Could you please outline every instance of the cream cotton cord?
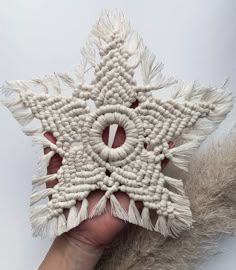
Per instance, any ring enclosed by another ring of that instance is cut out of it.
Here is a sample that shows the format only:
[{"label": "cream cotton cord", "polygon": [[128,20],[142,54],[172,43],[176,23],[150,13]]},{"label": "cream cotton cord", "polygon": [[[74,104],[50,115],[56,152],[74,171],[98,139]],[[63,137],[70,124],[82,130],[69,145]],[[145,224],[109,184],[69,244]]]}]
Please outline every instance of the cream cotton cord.
[{"label": "cream cotton cord", "polygon": [[[185,196],[182,180],[168,177],[161,170],[161,162],[167,158],[178,168],[186,170],[192,154],[209,134],[214,131],[232,108],[232,96],[225,84],[222,88],[204,87],[196,83],[184,83],[162,75],[163,65],[157,61],[145,46],[140,36],[132,30],[127,19],[122,14],[105,11],[93,27],[88,42],[82,50],[82,60],[80,65],[76,66],[74,74],[58,73],[27,81],[23,80],[8,82],[2,88],[7,97],[2,101],[22,126],[25,134],[32,137],[34,143],[51,149],[40,161],[41,173],[33,178],[34,190],[31,197],[31,218],[33,235],[53,238],[79,225],[82,221],[104,213],[107,201],[110,200],[112,215],[121,219],[158,232],[165,236],[177,237],[182,231],[190,229],[193,223],[189,199]],[[103,131],[114,124],[122,127],[126,137],[124,143],[115,149],[110,147],[103,141]],[[47,167],[51,159],[57,153],[62,159],[62,165],[56,173],[45,175],[41,171]],[[104,195],[90,213],[88,213],[88,195],[95,190],[102,190]],[[158,90],[170,86],[176,87],[172,98],[164,99],[152,96],[152,90]],[[126,193],[130,199],[128,211],[123,208],[114,194],[119,191]],[[85,77],[88,70],[94,69],[94,79],[88,84]],[[35,119],[40,120],[41,126],[37,128],[25,128]],[[56,139],[55,145],[44,136],[45,132],[51,132]],[[44,183],[58,179],[58,183],[53,188],[46,188]],[[71,89],[73,94],[69,97],[61,95],[64,87]],[[91,110],[87,104],[88,99],[94,101],[97,109]],[[135,74],[139,69],[143,83],[138,83]],[[138,200],[143,203],[141,214],[135,205]],[[82,203],[79,210],[75,207],[77,200]],[[66,209],[70,210],[66,220],[63,211]],[[177,145],[171,149],[169,145],[170,140]],[[150,211],[155,212],[155,221],[150,216]],[[49,196],[52,198],[47,203],[44,199]],[[138,107],[130,106],[138,101]]]}]

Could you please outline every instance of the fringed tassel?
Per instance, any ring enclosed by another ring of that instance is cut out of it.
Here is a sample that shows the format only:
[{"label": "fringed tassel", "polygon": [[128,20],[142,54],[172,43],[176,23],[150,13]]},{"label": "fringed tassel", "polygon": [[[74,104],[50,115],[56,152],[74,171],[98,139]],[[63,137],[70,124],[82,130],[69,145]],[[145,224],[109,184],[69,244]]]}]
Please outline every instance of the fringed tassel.
[{"label": "fringed tassel", "polygon": [[48,208],[47,205],[38,205],[31,207],[30,212],[30,217],[33,222],[35,218],[39,218],[47,216],[48,212]]},{"label": "fringed tassel", "polygon": [[19,110],[21,111],[16,110],[16,111],[12,113],[16,120],[23,126],[24,126],[30,123],[34,118],[34,116],[31,111],[27,111],[23,110],[24,111]]},{"label": "fringed tassel", "polygon": [[233,106],[232,99],[233,101],[232,94],[229,90],[225,89],[210,89],[210,90],[203,94],[202,99],[205,102],[209,102],[207,103],[212,104],[216,107],[212,110],[211,110],[208,116],[208,119],[217,123],[218,124],[223,120],[232,108]]},{"label": "fringed tassel", "polygon": [[48,75],[48,80],[49,80],[52,86],[55,91],[56,94],[59,95],[61,94],[61,89],[59,81],[57,76],[55,72],[54,74],[53,74],[49,76]]},{"label": "fringed tassel", "polygon": [[[199,84],[195,82],[190,84],[182,82],[177,85],[176,93],[172,98],[184,98],[185,101],[188,101],[196,104],[197,107],[201,107],[209,111],[206,116],[207,119],[199,119],[196,123],[191,129],[184,132],[181,136],[186,143],[192,140],[198,141],[199,144],[211,133],[215,130],[220,122],[225,118],[232,108],[232,93],[227,89],[227,80],[222,88],[204,87]],[[206,104],[211,105],[206,107]]]},{"label": "fringed tassel", "polygon": [[190,228],[191,224],[191,222],[188,224],[184,223],[179,220],[175,218],[168,218],[167,225],[169,233],[170,236],[174,238],[178,237],[181,233],[182,232]]},{"label": "fringed tassel", "polygon": [[[6,97],[10,96],[14,93],[18,93],[21,91],[17,89],[13,89],[6,87],[8,86],[3,86],[1,87],[0,88],[0,94],[4,95]],[[1,102],[3,103],[2,99]]]},{"label": "fringed tassel", "polygon": [[120,203],[114,194],[113,194],[110,196],[111,210],[112,215],[123,220],[128,221],[128,218],[126,210],[122,207]]},{"label": "fringed tassel", "polygon": [[191,225],[193,221],[192,218],[192,213],[189,207],[181,205],[180,205],[177,203],[173,203],[173,206],[175,210],[175,214],[177,219],[182,223],[186,225],[186,226],[188,229]]},{"label": "fringed tassel", "polygon": [[89,217],[92,218],[96,216],[102,215],[105,211],[106,208],[107,198],[104,194],[103,196],[93,209],[90,214]]},{"label": "fringed tassel", "polygon": [[45,147],[49,147],[53,150],[56,150],[57,148],[57,146],[46,138],[43,134],[36,134],[38,135],[34,135],[32,138],[32,142],[35,144],[40,144]]},{"label": "fringed tassel", "polygon": [[74,79],[67,73],[56,73],[56,76],[60,78],[63,83],[67,86],[69,86],[69,87],[74,89],[75,87],[76,89],[76,85]]},{"label": "fringed tassel", "polygon": [[175,179],[167,176],[164,176],[164,179],[166,183],[181,193],[182,196],[184,193],[183,185],[183,181],[179,179]]},{"label": "fringed tassel", "polygon": [[47,189],[36,192],[31,195],[30,204],[31,206],[38,202],[39,201],[45,198],[50,195],[52,195],[53,191],[53,189],[51,188],[47,188]]},{"label": "fringed tassel", "polygon": [[78,215],[78,210],[76,206],[74,206],[70,208],[69,214],[67,220],[67,231],[68,231],[77,226],[78,225],[77,221]]},{"label": "fringed tassel", "polygon": [[129,222],[134,224],[141,225],[142,223],[141,217],[138,209],[136,206],[135,201],[131,199],[129,204],[128,215],[128,220]]},{"label": "fringed tassel", "polygon": [[48,94],[49,90],[48,88],[47,81],[46,79],[36,78],[34,79],[32,79],[31,82],[36,85],[40,87],[41,87],[42,90],[40,90],[46,94]]},{"label": "fringed tassel", "polygon": [[43,238],[47,237],[47,233],[48,221],[47,217],[42,217],[40,218],[35,218],[32,222],[31,220],[32,229],[32,233],[34,237],[42,236],[40,237]]},{"label": "fringed tassel", "polygon": [[39,205],[31,207],[30,212],[30,216],[32,228],[33,236],[36,237],[40,235],[42,238],[47,236],[47,226],[48,218],[47,220],[48,210],[47,205]]},{"label": "fringed tassel", "polygon": [[150,212],[149,212],[150,210],[146,207],[144,207],[142,211],[141,218],[141,223],[144,228],[151,230],[153,230],[153,226],[150,216]]},{"label": "fringed tassel", "polygon": [[173,77],[167,78],[162,75],[162,70],[164,66],[163,64],[156,61],[156,58],[146,47],[142,55],[142,60],[141,64],[143,81],[144,85],[148,85],[150,86],[150,90],[155,90],[170,86],[178,82]]},{"label": "fringed tassel", "polygon": [[204,140],[209,134],[213,132],[216,127],[216,123],[210,121],[210,120],[204,118],[200,118],[196,123],[190,130],[186,130],[186,132],[183,132],[181,136],[185,143],[193,140],[197,140],[200,142]]},{"label": "fringed tassel", "polygon": [[81,206],[79,210],[79,212],[76,206],[74,206],[70,209],[67,221],[67,231],[71,230],[72,229],[77,226],[88,217],[88,201],[85,197],[85,199],[83,199]]},{"label": "fringed tassel", "polygon": [[85,62],[87,62],[93,66],[94,68],[97,64],[96,63],[96,52],[91,42],[87,42],[85,46],[82,48],[81,53],[85,60]]},{"label": "fringed tassel", "polygon": [[41,128],[22,128],[22,130],[26,136],[31,136],[40,135],[43,131],[43,129]]},{"label": "fringed tassel", "polygon": [[141,38],[138,33],[134,32],[130,36],[125,45],[126,45],[126,48],[130,56],[131,55],[136,55],[136,61],[134,63],[130,63],[130,65],[132,68],[136,68],[138,66],[142,59],[142,54],[144,53],[140,50],[143,49],[143,43]]},{"label": "fringed tassel", "polygon": [[195,83],[196,82],[191,83],[193,82],[188,83],[181,81],[179,81],[176,85],[175,90],[172,96],[173,99],[177,99],[182,98],[186,101],[190,101],[193,97],[194,96],[192,95],[197,93],[193,91]]},{"label": "fringed tassel", "polygon": [[15,111],[19,106],[20,104],[21,106],[22,102],[19,96],[17,98],[5,100],[1,100],[1,101],[5,107],[6,106],[10,111]]},{"label": "fringed tassel", "polygon": [[199,147],[200,142],[196,140],[181,145],[171,149],[169,151],[172,155],[171,154],[170,159],[175,166],[185,171],[188,171],[188,166],[189,162],[194,150]]},{"label": "fringed tassel", "polygon": [[23,126],[24,126],[30,123],[34,118],[34,116],[30,110],[23,104],[22,100],[18,94],[15,98],[6,100],[2,100],[3,105],[5,105],[12,113],[15,119]]},{"label": "fringed tassel", "polygon": [[167,221],[166,217],[162,215],[158,215],[158,216],[155,226],[155,231],[159,232],[165,237],[167,237],[169,235],[169,231],[167,225]]},{"label": "fringed tassel", "polygon": [[6,85],[2,87],[1,88],[1,92],[7,96],[12,95],[10,94],[16,93],[25,92],[30,90],[29,83],[25,81],[17,80],[13,81],[6,81]]},{"label": "fringed tassel", "polygon": [[59,215],[58,219],[57,230],[57,234],[58,236],[67,231],[67,222],[65,217],[64,214],[60,214],[62,215]]},{"label": "fringed tassel", "polygon": [[[14,116],[20,113],[27,112],[27,107],[24,107],[26,106],[22,103],[24,102],[22,102],[17,105],[13,106],[10,108],[8,108],[11,112],[13,115]],[[29,111],[28,112],[29,114]]]},{"label": "fringed tassel", "polygon": [[99,49],[104,49],[109,41],[110,41],[110,37],[116,30],[116,32],[121,39],[126,40],[127,37],[130,33],[130,25],[127,19],[123,14],[116,12],[104,11],[97,22],[94,26],[92,30],[93,39],[94,43],[98,46]]},{"label": "fringed tassel", "polygon": [[82,204],[78,214],[78,225],[88,217],[88,201],[85,197],[82,202]]},{"label": "fringed tassel", "polygon": [[47,153],[48,154],[43,155],[39,161],[39,168],[40,172],[43,168],[47,168],[49,165],[51,158],[55,155],[55,151],[51,151]]},{"label": "fringed tassel", "polygon": [[177,194],[171,191],[169,191],[169,196],[171,200],[175,203],[176,203],[181,206],[186,207],[190,207],[190,203],[189,199],[185,196]]},{"label": "fringed tassel", "polygon": [[155,55],[154,55],[146,48],[145,47],[141,64],[143,81],[144,85],[148,85],[152,83],[152,82],[161,72],[163,68],[163,64],[161,63],[156,62],[156,60]]},{"label": "fringed tassel", "polygon": [[58,218],[56,217],[51,218],[53,219],[48,220],[47,231],[47,233],[50,239],[53,240],[58,234]]},{"label": "fringed tassel", "polygon": [[57,178],[57,174],[53,174],[49,175],[41,176],[33,177],[32,184],[34,186],[39,186],[46,183],[46,182],[56,180]]}]

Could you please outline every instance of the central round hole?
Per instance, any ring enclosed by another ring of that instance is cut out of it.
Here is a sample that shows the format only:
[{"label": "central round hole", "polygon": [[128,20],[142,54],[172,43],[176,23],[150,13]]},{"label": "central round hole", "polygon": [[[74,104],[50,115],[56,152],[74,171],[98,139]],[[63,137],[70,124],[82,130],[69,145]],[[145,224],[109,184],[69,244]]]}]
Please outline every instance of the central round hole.
[{"label": "central round hole", "polygon": [[102,135],[103,141],[106,145],[112,148],[116,148],[121,146],[125,141],[126,135],[125,131],[123,127],[117,125],[117,124],[113,124],[105,128]]}]

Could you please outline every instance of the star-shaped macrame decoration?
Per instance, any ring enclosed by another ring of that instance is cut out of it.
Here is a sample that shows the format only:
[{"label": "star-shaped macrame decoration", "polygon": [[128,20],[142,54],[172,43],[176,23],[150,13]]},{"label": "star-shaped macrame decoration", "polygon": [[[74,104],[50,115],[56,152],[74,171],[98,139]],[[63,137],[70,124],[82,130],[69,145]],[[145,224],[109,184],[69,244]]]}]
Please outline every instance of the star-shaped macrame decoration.
[{"label": "star-shaped macrame decoration", "polygon": [[[26,135],[33,136],[33,142],[52,149],[41,158],[45,168],[56,153],[62,158],[62,165],[56,173],[47,175],[41,173],[33,179],[33,193],[31,197],[31,219],[34,236],[47,236],[54,237],[77,226],[84,220],[104,213],[107,201],[111,202],[111,214],[121,219],[161,233],[165,236],[177,237],[182,231],[190,229],[192,224],[192,218],[189,199],[185,196],[182,180],[166,176],[161,169],[162,160],[167,159],[181,169],[186,169],[192,153],[226,116],[232,106],[232,98],[230,92],[224,88],[203,87],[195,83],[191,84],[179,83],[172,78],[167,78],[162,75],[162,66],[144,45],[142,39],[131,28],[125,17],[119,13],[104,12],[94,26],[88,42],[82,50],[82,60],[80,65],[76,67],[74,73],[59,73],[28,81],[19,81],[7,82],[3,88],[7,97],[4,102],[22,126],[29,125],[35,119],[40,120],[40,128],[23,128]],[[125,142],[117,148],[112,148],[103,141],[104,130],[115,124],[122,128],[125,134]],[[87,196],[95,190],[102,190],[105,194],[89,214]],[[162,99],[152,95],[152,91],[168,87],[175,84],[175,93],[169,98]],[[128,212],[123,208],[115,194],[119,191],[126,193],[130,199]],[[55,145],[44,136],[44,132],[51,132],[56,139]],[[85,76],[93,69],[93,80],[88,84]],[[44,183],[57,180],[57,184],[51,188],[46,188]],[[72,90],[71,96],[61,94],[64,87]],[[87,103],[92,100],[96,108],[91,110]],[[140,211],[136,206],[137,201],[142,202],[143,207]],[[78,200],[81,204],[80,210],[75,206]],[[175,142],[175,148],[170,148],[170,142]],[[68,210],[68,217],[64,217],[64,210]],[[154,213],[154,220],[150,216],[150,210]],[[49,202],[42,200],[50,196]]]}]

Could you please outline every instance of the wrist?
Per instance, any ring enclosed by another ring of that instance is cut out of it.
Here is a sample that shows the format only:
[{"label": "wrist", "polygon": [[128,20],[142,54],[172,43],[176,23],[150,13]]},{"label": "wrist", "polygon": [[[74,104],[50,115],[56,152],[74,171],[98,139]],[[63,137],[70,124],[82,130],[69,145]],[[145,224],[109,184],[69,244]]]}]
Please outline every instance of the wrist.
[{"label": "wrist", "polygon": [[101,256],[103,252],[104,247],[98,247],[85,242],[86,241],[76,239],[72,237],[69,233],[64,233],[64,234],[56,238],[53,243],[47,255],[41,265],[40,264],[39,270],[44,270],[48,269],[53,270],[81,270],[79,269],[88,270],[92,270]]}]

